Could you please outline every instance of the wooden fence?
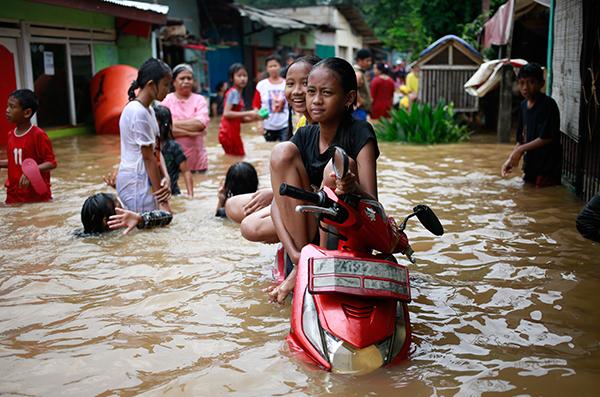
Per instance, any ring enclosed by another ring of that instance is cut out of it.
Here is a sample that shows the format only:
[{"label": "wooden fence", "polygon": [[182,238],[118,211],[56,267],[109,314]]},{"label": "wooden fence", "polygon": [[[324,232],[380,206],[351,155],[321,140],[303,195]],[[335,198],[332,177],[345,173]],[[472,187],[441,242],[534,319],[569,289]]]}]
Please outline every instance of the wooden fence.
[{"label": "wooden fence", "polygon": [[418,97],[420,102],[432,105],[436,105],[441,99],[447,102],[453,102],[455,111],[460,112],[473,112],[478,110],[478,98],[467,94],[464,89],[464,85],[475,72],[479,66],[455,65],[422,65],[420,74],[419,91]]}]

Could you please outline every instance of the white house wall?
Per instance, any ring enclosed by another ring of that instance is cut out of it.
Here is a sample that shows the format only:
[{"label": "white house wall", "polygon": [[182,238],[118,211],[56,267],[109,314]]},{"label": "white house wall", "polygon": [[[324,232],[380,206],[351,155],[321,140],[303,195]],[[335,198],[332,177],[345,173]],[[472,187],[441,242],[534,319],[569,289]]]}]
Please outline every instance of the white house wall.
[{"label": "white house wall", "polygon": [[334,26],[336,26],[336,55],[344,58],[351,62],[353,61],[354,55],[363,45],[362,37],[354,33],[353,29],[346,18],[336,9],[334,9]]},{"label": "white house wall", "polygon": [[328,25],[336,28],[336,32],[323,32],[318,29],[315,33],[315,45],[335,46],[336,56],[345,57],[348,61],[352,61],[356,52],[363,46],[363,41],[360,35],[355,34],[349,23],[346,19],[335,7],[327,6],[312,7],[280,8],[272,11],[305,22],[320,25]]}]

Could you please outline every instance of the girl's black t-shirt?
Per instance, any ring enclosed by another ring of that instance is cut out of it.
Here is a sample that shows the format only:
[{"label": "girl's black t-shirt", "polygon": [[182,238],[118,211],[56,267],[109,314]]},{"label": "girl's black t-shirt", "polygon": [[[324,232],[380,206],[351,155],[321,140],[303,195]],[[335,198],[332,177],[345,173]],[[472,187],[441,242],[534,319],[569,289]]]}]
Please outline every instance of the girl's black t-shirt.
[{"label": "girl's black t-shirt", "polygon": [[298,147],[311,184],[318,188],[322,182],[324,169],[331,158],[333,153],[331,149],[334,146],[339,146],[343,148],[350,157],[356,161],[357,156],[364,146],[371,140],[375,143],[376,159],[380,154],[375,133],[371,124],[365,121],[353,119],[351,123],[346,128],[345,134],[348,134],[346,139],[342,138],[339,130],[330,147],[323,153],[319,153],[319,141],[320,129],[318,125],[310,125],[299,128],[290,141]]}]

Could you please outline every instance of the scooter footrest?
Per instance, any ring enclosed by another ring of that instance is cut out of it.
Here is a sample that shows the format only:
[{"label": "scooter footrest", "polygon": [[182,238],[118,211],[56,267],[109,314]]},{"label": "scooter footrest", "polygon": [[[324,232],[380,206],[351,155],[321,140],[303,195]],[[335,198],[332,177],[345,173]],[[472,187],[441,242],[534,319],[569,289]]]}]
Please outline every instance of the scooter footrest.
[{"label": "scooter footrest", "polygon": [[329,257],[325,258],[309,258],[309,282],[308,286],[309,292],[313,294],[328,293],[339,293],[377,298],[390,298],[405,301],[410,301],[410,287],[408,270],[405,266],[384,260],[343,257]]}]

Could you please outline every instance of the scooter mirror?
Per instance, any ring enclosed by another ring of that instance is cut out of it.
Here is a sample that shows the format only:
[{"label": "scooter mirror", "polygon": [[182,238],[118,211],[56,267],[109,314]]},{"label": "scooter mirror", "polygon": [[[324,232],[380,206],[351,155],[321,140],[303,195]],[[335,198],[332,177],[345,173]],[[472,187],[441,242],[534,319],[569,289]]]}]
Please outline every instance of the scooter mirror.
[{"label": "scooter mirror", "polygon": [[426,205],[420,204],[413,208],[413,210],[419,220],[425,228],[436,236],[440,236],[444,234],[444,230],[438,218],[435,214],[431,208]]},{"label": "scooter mirror", "polygon": [[349,159],[347,154],[344,149],[336,145],[333,150],[332,158],[332,162],[333,170],[335,174],[337,179],[341,179],[347,174],[349,166]]}]

